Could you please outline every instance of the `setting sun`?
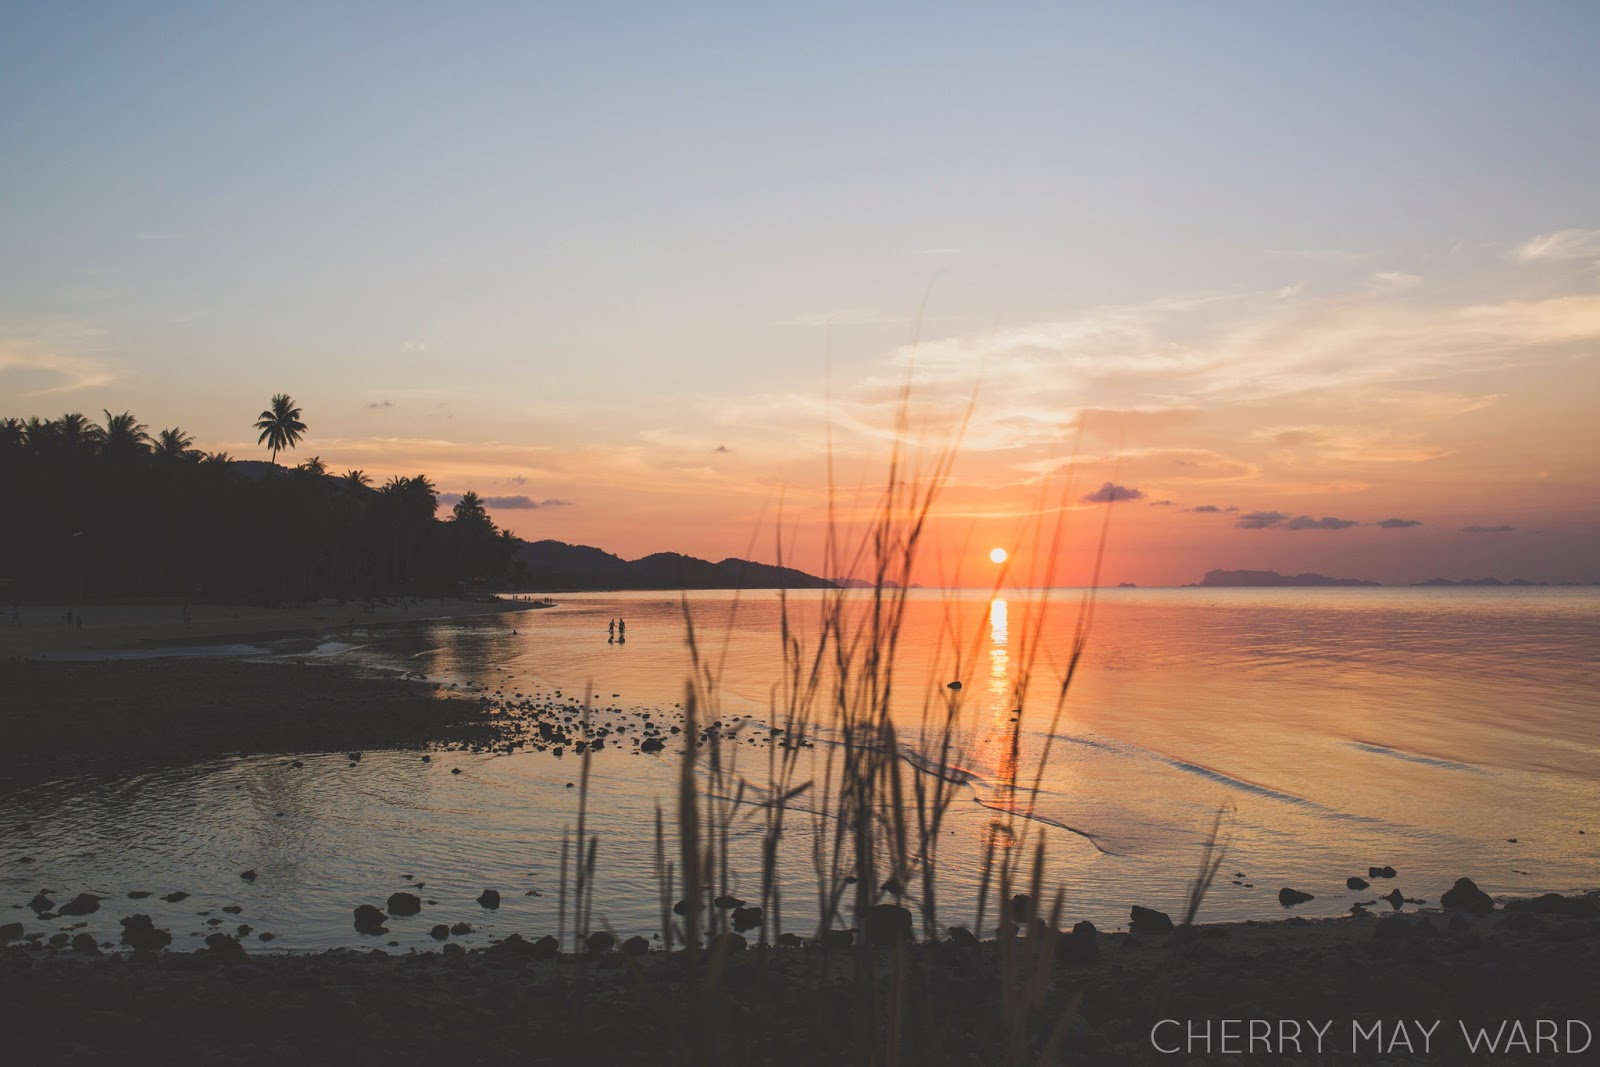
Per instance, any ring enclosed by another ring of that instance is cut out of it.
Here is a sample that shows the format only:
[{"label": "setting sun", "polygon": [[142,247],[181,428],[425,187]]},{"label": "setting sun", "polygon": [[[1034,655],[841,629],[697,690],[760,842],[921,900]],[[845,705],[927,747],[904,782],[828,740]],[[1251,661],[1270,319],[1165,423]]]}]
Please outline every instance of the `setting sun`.
[{"label": "setting sun", "polygon": [[991,561],[997,564],[1004,563],[1008,557],[1008,554],[1004,548],[1000,547],[994,547],[989,554]]}]

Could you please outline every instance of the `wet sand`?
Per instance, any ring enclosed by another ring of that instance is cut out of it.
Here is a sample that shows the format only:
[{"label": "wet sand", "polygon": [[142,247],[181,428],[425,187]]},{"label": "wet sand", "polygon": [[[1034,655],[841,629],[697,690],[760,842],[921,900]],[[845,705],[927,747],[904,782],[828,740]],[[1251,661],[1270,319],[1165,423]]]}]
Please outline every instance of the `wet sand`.
[{"label": "wet sand", "polygon": [[[371,603],[326,600],[300,607],[267,607],[190,603],[188,623],[183,619],[184,604],[176,601],[81,605],[24,603],[17,609],[20,623],[14,622],[9,605],[0,609],[0,660],[154,649],[263,639],[300,634],[309,636],[359,634],[369,628],[442,619],[472,618],[540,608],[542,604],[531,601],[409,598],[382,599]],[[74,625],[67,626],[67,612],[73,613]]]}]

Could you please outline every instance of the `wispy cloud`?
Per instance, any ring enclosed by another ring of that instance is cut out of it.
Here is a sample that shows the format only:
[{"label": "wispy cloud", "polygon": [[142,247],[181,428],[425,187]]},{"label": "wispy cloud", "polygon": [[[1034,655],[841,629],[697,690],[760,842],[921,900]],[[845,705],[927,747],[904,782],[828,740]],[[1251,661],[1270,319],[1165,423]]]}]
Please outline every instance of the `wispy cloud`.
[{"label": "wispy cloud", "polygon": [[1310,529],[1333,530],[1340,530],[1359,525],[1359,521],[1330,517],[1314,518],[1308,515],[1301,515],[1289,521],[1285,528],[1293,531]]},{"label": "wispy cloud", "polygon": [[1509,525],[1484,526],[1480,525],[1469,525],[1461,528],[1461,532],[1473,534],[1489,534],[1514,532],[1516,528]]},{"label": "wispy cloud", "polygon": [[384,400],[374,401],[366,403],[365,407],[369,409],[386,409],[396,407],[396,402],[390,398]]},{"label": "wispy cloud", "polygon": [[0,340],[0,377],[12,377],[12,383],[5,391],[15,395],[36,397],[67,393],[111,384],[118,380],[118,375],[102,361],[88,356],[69,354],[27,342]]},{"label": "wispy cloud", "polygon": [[1517,247],[1513,253],[1516,259],[1524,263],[1565,261],[1585,259],[1600,260],[1600,229],[1587,229],[1571,228],[1535,236]]},{"label": "wispy cloud", "polygon": [[1276,526],[1288,519],[1289,515],[1275,511],[1263,511],[1244,514],[1237,519],[1234,525],[1239,528],[1248,529],[1262,529]]},{"label": "wispy cloud", "polygon": [[1391,529],[1409,528],[1423,525],[1422,520],[1395,518],[1388,518],[1390,519],[1379,520],[1375,525],[1382,528]]},{"label": "wispy cloud", "polygon": [[[526,495],[508,495],[504,496],[486,496],[480,498],[486,507],[497,509],[533,509],[572,506],[573,501],[567,499],[553,498],[535,500]],[[463,493],[450,492],[439,494],[439,499],[442,504],[450,506],[462,500]]]}]

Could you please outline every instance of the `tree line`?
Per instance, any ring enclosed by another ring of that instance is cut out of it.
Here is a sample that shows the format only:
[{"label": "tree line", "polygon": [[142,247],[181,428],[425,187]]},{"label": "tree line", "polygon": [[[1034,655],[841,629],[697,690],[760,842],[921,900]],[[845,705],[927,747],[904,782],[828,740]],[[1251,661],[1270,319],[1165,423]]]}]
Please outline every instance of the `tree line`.
[{"label": "tree line", "polygon": [[84,602],[125,597],[172,597],[258,603],[402,595],[452,595],[473,584],[500,585],[517,579],[517,539],[494,525],[477,493],[465,493],[446,519],[438,518],[438,490],[426,475],[395,476],[379,487],[360,469],[335,475],[315,456],[291,468],[277,464],[278,454],[299,444],[307,428],[288,395],[278,395],[256,424],[272,461],[249,461],[197,450],[190,435],[175,426],[153,434],[131,414],[105,411],[103,424],[75,412],[53,419],[0,417],[0,497],[7,505],[0,527],[0,585],[9,584],[11,598]]}]

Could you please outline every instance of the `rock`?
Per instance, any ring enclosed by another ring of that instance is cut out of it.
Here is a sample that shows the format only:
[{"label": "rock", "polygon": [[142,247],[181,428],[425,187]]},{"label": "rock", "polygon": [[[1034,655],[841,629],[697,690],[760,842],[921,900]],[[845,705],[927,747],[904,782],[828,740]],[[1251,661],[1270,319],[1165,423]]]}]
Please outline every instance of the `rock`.
[{"label": "rock", "polygon": [[147,898],[153,894],[149,891],[131,891],[127,894],[127,898],[136,900]]},{"label": "rock", "polygon": [[724,910],[732,910],[744,906],[746,902],[744,900],[728,895],[723,895],[715,898],[712,902],[714,907]]},{"label": "rock", "polygon": [[385,913],[376,907],[368,904],[363,904],[354,909],[354,924],[357,931],[363,934],[377,935],[387,933],[388,929],[384,924],[387,919]]},{"label": "rock", "polygon": [[430,929],[429,933],[432,938],[438,941],[446,941],[450,936],[450,927],[446,924],[441,923],[435,925]]},{"label": "rock", "polygon": [[487,909],[496,909],[500,906],[501,898],[498,891],[491,889],[485,889],[481,895],[477,898],[477,902],[483,907]]},{"label": "rock", "polygon": [[257,935],[258,939],[262,942],[269,942],[275,939],[276,935],[271,932],[265,931]]},{"label": "rock", "polygon": [[120,923],[123,928],[122,943],[132,948],[137,952],[152,952],[165,947],[171,943],[172,939],[170,932],[155,928],[149,915],[138,914],[121,919]]},{"label": "rock", "polygon": [[1390,903],[1393,909],[1397,911],[1401,909],[1406,900],[1397,888],[1385,896],[1379,898]]},{"label": "rock", "polygon": [[403,917],[415,915],[421,911],[421,900],[417,895],[406,892],[396,892],[389,897],[386,904],[389,915]]},{"label": "rock", "polygon": [[71,947],[74,952],[90,955],[98,955],[100,950],[94,936],[86,932],[81,932],[71,939]]},{"label": "rock", "polygon": [[1010,904],[1010,918],[1017,923],[1027,923],[1034,915],[1034,905],[1031,897],[1026,894],[1017,894],[1012,897]]},{"label": "rock", "polygon": [[621,948],[623,953],[629,956],[641,956],[648,953],[650,946],[649,941],[643,937],[635,935],[623,942]]},{"label": "rock", "polygon": [[952,943],[963,946],[974,947],[978,946],[978,939],[970,930],[963,926],[951,926],[947,931]]},{"label": "rock", "polygon": [[1279,890],[1278,898],[1280,905],[1287,908],[1315,899],[1313,895],[1286,887]]},{"label": "rock", "polygon": [[900,880],[896,877],[891,876],[880,888],[880,892],[884,894],[899,897],[904,896],[904,887]]},{"label": "rock", "polygon": [[853,946],[855,938],[855,930],[830,929],[823,934],[822,943],[825,948],[834,949],[845,949]]},{"label": "rock", "polygon": [[169,903],[176,903],[188,898],[189,894],[183,891],[177,891],[164,895],[161,899]]},{"label": "rock", "polygon": [[725,932],[714,937],[708,947],[710,952],[724,955],[746,951],[748,947],[748,942],[742,935],[731,932]]},{"label": "rock", "polygon": [[362,752],[351,752],[346,755],[348,760],[353,763],[360,762],[362,758]]},{"label": "rock", "polygon": [[777,945],[782,948],[794,949],[803,948],[805,945],[805,940],[798,935],[791,932],[786,932],[779,935],[777,939]]},{"label": "rock", "polygon": [[1495,906],[1492,898],[1481,890],[1468,878],[1463,877],[1457,880],[1452,889],[1445,892],[1441,898],[1441,904],[1447,909],[1483,914],[1493,911]]},{"label": "rock", "polygon": [[947,683],[947,688],[951,690],[960,690],[963,688],[962,683],[958,680]]},{"label": "rock", "polygon": [[531,957],[537,959],[550,959],[555,958],[559,955],[560,949],[559,941],[552,935],[546,935],[532,943]]},{"label": "rock", "polygon": [[733,910],[732,925],[735,931],[741,933],[760,927],[763,921],[763,909],[756,907],[740,907]]},{"label": "rock", "polygon": [[229,914],[236,915],[240,914],[243,910],[241,906],[233,905],[228,906],[224,906],[221,910]]},{"label": "rock", "polygon": [[1057,948],[1057,961],[1064,963],[1089,963],[1097,961],[1100,956],[1097,928],[1090,922],[1082,921],[1075,925],[1071,931],[1060,939]]},{"label": "rock", "polygon": [[466,953],[464,948],[459,943],[453,942],[448,942],[443,947],[443,955],[447,957],[464,957]]},{"label": "rock", "polygon": [[60,932],[51,936],[48,940],[48,944],[54,948],[61,948],[66,946],[71,940],[71,935],[65,932]]},{"label": "rock", "polygon": [[37,915],[41,915],[46,912],[50,911],[55,905],[45,894],[39,893],[29,901],[28,905]]},{"label": "rock", "polygon": [[867,914],[866,933],[868,941],[876,946],[897,942],[911,942],[914,938],[914,925],[911,911],[900,905],[884,903],[873,906]]},{"label": "rock", "polygon": [[219,932],[209,935],[205,940],[206,947],[216,955],[223,958],[241,959],[245,958],[245,953],[241,944],[236,938]]},{"label": "rock", "polygon": [[241,924],[236,927],[235,936],[242,939],[252,933],[254,928],[247,924]]},{"label": "rock", "polygon": [[79,916],[93,913],[99,909],[101,898],[93,894],[81,893],[78,896],[58,909],[58,914],[69,916]]},{"label": "rock", "polygon": [[660,739],[651,737],[643,741],[640,746],[640,751],[648,753],[655,752],[660,752],[665,748],[664,744]]},{"label": "rock", "polygon": [[1392,878],[1396,877],[1397,871],[1391,866],[1385,866],[1381,867],[1370,867],[1368,878]]},{"label": "rock", "polygon": [[474,929],[470,923],[464,921],[453,924],[450,928],[450,933],[456,936],[464,936],[473,933]]},{"label": "rock", "polygon": [[253,868],[240,873],[239,877],[247,882],[254,882],[257,877],[257,873]]},{"label": "rock", "polygon": [[1132,906],[1129,932],[1138,935],[1151,935],[1170,934],[1174,928],[1172,921],[1166,913],[1137,906]]},{"label": "rock", "polygon": [[585,944],[589,953],[597,955],[610,951],[616,946],[616,939],[610,932],[603,930],[591,932],[585,940]]},{"label": "rock", "polygon": [[6,943],[12,940],[18,939],[22,937],[24,933],[24,928],[22,922],[13,922],[0,925],[0,944]]},{"label": "rock", "polygon": [[1359,877],[1349,877],[1346,883],[1348,889],[1355,891],[1359,891],[1364,890],[1370,887],[1370,883],[1366,880]]}]

